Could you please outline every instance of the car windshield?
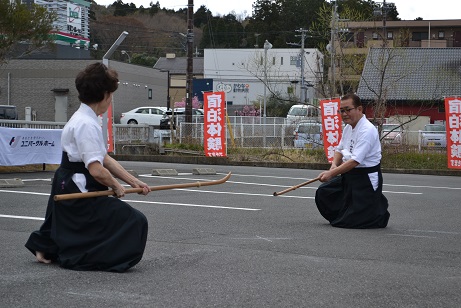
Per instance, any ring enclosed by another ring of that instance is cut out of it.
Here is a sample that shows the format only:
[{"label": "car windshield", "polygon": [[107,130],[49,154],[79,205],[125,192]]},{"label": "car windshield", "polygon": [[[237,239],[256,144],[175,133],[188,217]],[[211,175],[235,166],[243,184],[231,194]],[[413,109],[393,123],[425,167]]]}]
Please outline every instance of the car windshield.
[{"label": "car windshield", "polygon": [[295,116],[306,116],[307,114],[307,108],[294,108],[289,111],[288,115]]},{"label": "car windshield", "polygon": [[432,132],[441,132],[445,131],[445,127],[442,125],[426,125],[424,129],[425,131]]},{"label": "car windshield", "polygon": [[382,129],[382,130],[386,132],[395,131],[399,131],[400,129],[399,125],[397,124],[383,124]]},{"label": "car windshield", "polygon": [[320,125],[310,125],[306,124],[308,125],[300,125],[298,128],[298,133],[315,134],[320,134],[321,132]]}]

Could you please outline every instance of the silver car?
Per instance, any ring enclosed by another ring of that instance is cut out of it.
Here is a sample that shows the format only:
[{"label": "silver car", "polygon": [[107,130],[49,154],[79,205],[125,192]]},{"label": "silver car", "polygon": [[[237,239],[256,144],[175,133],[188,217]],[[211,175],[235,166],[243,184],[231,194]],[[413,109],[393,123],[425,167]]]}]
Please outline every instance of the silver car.
[{"label": "silver car", "polygon": [[404,132],[401,125],[399,124],[383,124],[382,127],[381,138],[382,136],[382,143],[385,145],[390,145],[397,146],[402,144],[404,140]]},{"label": "silver car", "polygon": [[323,141],[322,124],[317,122],[300,122],[296,127],[294,134],[294,147],[299,148],[315,149],[323,147]]},{"label": "silver car", "polygon": [[421,131],[421,146],[431,148],[445,148],[447,144],[446,137],[446,130],[444,124],[426,124],[423,131]]}]

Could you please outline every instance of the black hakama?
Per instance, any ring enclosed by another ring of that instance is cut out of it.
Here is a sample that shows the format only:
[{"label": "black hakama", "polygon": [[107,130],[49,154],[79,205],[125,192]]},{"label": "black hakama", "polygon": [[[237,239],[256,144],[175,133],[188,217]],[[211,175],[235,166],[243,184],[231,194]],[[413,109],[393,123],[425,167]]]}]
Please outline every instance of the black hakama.
[{"label": "black hakama", "polygon": [[[328,182],[321,184],[316,192],[315,201],[318,209],[323,217],[329,221],[332,226],[344,228],[386,228],[390,215],[388,211],[388,203],[387,199],[382,193],[382,186],[383,180],[380,165],[368,168],[355,168],[348,172],[334,178]],[[368,175],[368,173],[378,172],[378,187],[376,191],[374,190]]]},{"label": "black hakama", "polygon": [[45,258],[55,261],[62,267],[74,270],[94,270],[123,272],[135,265],[141,260],[146,245],[148,224],[146,217],[140,212],[121,200],[111,197],[102,197],[54,201],[54,195],[80,192],[72,179],[73,174],[82,173],[86,176],[86,187],[88,191],[106,190],[109,189],[97,182],[89,173],[82,163],[73,163],[68,161],[66,153],[63,153],[63,161],[55,174],[52,186],[52,191],[48,203],[45,220],[39,231],[33,232],[25,245],[33,254],[37,251],[45,253]]}]

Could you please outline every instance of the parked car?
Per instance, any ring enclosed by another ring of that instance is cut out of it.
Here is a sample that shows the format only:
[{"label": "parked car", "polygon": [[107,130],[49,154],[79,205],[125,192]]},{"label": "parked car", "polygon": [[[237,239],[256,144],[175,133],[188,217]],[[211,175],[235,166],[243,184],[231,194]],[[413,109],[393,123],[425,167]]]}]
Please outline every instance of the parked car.
[{"label": "parked car", "polygon": [[[180,123],[185,121],[185,108],[175,108],[173,112],[170,110],[166,111],[162,118],[160,122],[160,129],[170,129],[171,124],[171,120],[174,113],[173,125],[173,129],[176,129],[176,125],[179,125]],[[204,113],[203,109],[198,109],[192,108],[192,117],[193,123],[203,123],[203,117]]]},{"label": "parked car", "polygon": [[0,119],[11,120],[17,120],[18,118],[16,107],[17,106],[5,105],[0,105]]},{"label": "parked car", "polygon": [[286,121],[287,124],[296,124],[300,122],[310,118],[313,119],[317,119],[319,115],[319,110],[315,107],[310,105],[296,104],[291,107],[287,114]]},{"label": "parked car", "polygon": [[167,107],[139,107],[134,109],[127,112],[121,114],[120,123],[123,124],[145,124],[158,126],[160,125],[160,121],[167,110]]},{"label": "parked car", "polygon": [[426,124],[421,132],[420,130],[421,136],[421,146],[424,147],[442,148],[446,147],[447,143],[446,138],[446,130],[444,124]]},{"label": "parked car", "polygon": [[383,124],[382,126],[382,130],[381,135],[383,144],[386,145],[392,145],[396,146],[401,145],[404,141],[404,131],[401,125],[402,124]]},{"label": "parked car", "polygon": [[294,133],[294,147],[299,148],[304,148],[313,149],[323,147],[323,141],[322,124],[317,122],[307,121],[309,122],[300,122],[296,127]]}]

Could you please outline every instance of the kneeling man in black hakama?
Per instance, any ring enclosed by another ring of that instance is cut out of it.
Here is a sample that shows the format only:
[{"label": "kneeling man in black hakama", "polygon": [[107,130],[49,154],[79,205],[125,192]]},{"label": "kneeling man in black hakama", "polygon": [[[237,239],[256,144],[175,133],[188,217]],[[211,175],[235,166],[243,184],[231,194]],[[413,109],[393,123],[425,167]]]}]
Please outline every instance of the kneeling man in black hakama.
[{"label": "kneeling man in black hakama", "polygon": [[340,111],[345,126],[341,140],[335,152],[331,167],[328,171],[320,172],[319,179],[322,183],[316,192],[315,202],[322,216],[329,221],[332,226],[344,228],[383,228],[387,226],[390,215],[388,211],[388,202],[382,191],[383,180],[380,166],[381,156],[381,148],[378,131],[371,122],[367,120],[363,113],[361,99],[356,94],[348,94],[341,98]]}]

